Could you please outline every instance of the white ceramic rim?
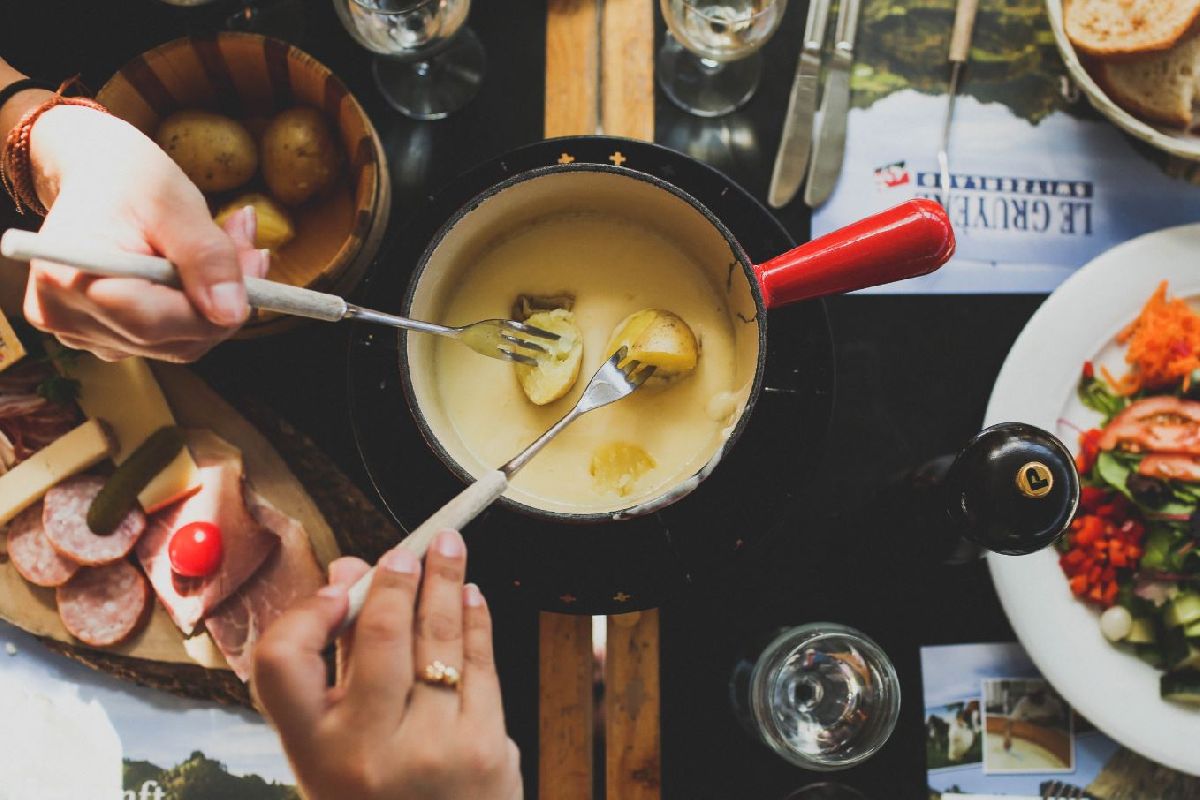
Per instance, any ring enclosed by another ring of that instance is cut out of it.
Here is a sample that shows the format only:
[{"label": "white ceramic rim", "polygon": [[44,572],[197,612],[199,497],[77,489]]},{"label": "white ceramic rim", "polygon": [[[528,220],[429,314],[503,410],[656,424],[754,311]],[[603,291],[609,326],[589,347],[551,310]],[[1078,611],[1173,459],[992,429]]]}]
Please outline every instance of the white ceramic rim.
[{"label": "white ceramic rim", "polygon": [[1047,8],[1056,44],[1062,56],[1073,81],[1084,93],[1095,108],[1121,129],[1165,152],[1184,159],[1200,161],[1200,135],[1157,128],[1127,112],[1108,97],[1083,66],[1065,32],[1063,20],[1063,0],[1047,0]]},{"label": "white ceramic rim", "polygon": [[[1080,713],[1122,745],[1152,760],[1193,775],[1200,775],[1200,711],[1163,701],[1159,694],[1159,671],[1108,643],[1100,634],[1096,613],[1071,595],[1053,549],[1015,558],[990,553],[988,560],[996,590],[1016,634],[1041,672]],[[1078,437],[1058,421],[1072,398],[1083,362],[1094,358],[1135,315],[1158,284],[1166,278],[1173,295],[1200,297],[1200,224],[1165,229],[1131,240],[1104,253],[1070,277],[1038,309],[1016,341],[999,374],[987,409],[985,425],[1011,420],[1030,423],[1057,434],[1075,452]],[[1091,425],[1094,420],[1080,419],[1075,424]]]}]

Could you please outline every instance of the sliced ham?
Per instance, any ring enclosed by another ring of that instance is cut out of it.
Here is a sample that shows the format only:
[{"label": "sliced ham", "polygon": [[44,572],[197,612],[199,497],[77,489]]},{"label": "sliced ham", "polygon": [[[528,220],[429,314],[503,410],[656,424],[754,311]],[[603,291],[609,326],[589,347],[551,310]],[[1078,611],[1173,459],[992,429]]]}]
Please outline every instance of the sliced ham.
[{"label": "sliced ham", "polygon": [[1157,396],[1135,402],[1115,417],[1103,431],[1100,441],[1101,450],[1123,449],[1132,452],[1172,453],[1200,455],[1200,402],[1184,400],[1168,396]]},{"label": "sliced ham", "polygon": [[[279,547],[280,537],[260,523],[249,513],[243,496],[244,478],[240,452],[209,432],[189,434],[188,443],[199,468],[201,486],[195,494],[153,515],[135,550],[154,590],[174,621],[186,635],[191,635],[205,615],[237,591]],[[173,572],[168,554],[168,546],[172,535],[183,525],[199,521],[214,523],[221,531],[223,550],[222,561],[216,572],[203,578],[185,578]]]},{"label": "sliced ham", "polygon": [[21,512],[8,524],[7,543],[7,553],[18,573],[27,581],[41,587],[56,587],[68,582],[79,568],[79,564],[60,555],[45,536],[42,520],[42,504],[38,502]]},{"label": "sliced ham", "polygon": [[1138,466],[1138,474],[1159,478],[1179,480],[1185,482],[1200,482],[1200,457],[1186,455],[1164,454],[1150,454],[1141,460]]},{"label": "sliced ham", "polygon": [[254,576],[209,615],[205,624],[212,638],[236,674],[243,680],[249,680],[253,648],[262,633],[290,605],[316,592],[325,582],[323,572],[314,555],[308,536],[300,523],[277,509],[253,491],[247,491],[247,497],[251,513],[259,522],[280,537],[281,546]]}]

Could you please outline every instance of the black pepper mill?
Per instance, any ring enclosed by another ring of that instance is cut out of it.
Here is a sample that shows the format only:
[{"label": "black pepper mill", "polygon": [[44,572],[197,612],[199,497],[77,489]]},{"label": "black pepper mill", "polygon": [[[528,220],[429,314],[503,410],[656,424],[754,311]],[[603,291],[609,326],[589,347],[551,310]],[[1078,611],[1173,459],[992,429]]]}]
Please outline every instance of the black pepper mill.
[{"label": "black pepper mill", "polygon": [[925,559],[958,564],[976,559],[984,549],[1007,555],[1026,555],[1047,547],[1066,531],[1079,501],[1079,476],[1070,452],[1054,435],[1025,423],[1001,423],[981,431],[955,456],[940,456],[904,474],[884,488],[876,508],[890,518],[892,527],[909,532],[905,549]]}]

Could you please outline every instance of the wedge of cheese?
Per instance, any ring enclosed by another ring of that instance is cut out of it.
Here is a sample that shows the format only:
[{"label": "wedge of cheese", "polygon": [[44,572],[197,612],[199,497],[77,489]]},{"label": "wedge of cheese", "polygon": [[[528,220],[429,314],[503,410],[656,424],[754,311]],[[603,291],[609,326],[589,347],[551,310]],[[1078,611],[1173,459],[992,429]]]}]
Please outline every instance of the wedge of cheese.
[{"label": "wedge of cheese", "polygon": [[[80,387],[78,403],[88,418],[104,420],[111,428],[117,441],[113,461],[119,465],[154,432],[164,426],[175,424],[175,419],[148,364],[142,358],[130,358],[114,363],[104,362],[88,354],[81,354],[62,369],[65,374],[79,381]],[[192,492],[199,484],[199,472],[189,452],[185,449],[142,490],[137,499],[145,512],[152,512]]]},{"label": "wedge of cheese", "polygon": [[26,354],[25,350],[9,322],[2,311],[0,311],[0,373],[17,362]]},{"label": "wedge of cheese", "polygon": [[60,482],[91,467],[110,456],[113,450],[113,443],[103,424],[94,418],[88,421],[64,435],[0,476],[0,525],[4,525],[22,510],[36,502],[51,488]]}]

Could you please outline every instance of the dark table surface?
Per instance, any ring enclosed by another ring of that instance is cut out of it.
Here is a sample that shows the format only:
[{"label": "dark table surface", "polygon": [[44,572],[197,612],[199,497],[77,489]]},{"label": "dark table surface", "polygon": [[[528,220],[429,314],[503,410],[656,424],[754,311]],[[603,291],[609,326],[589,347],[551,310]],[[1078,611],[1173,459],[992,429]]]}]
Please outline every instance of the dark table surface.
[{"label": "dark table surface", "polygon": [[[694,587],[662,609],[662,717],[664,797],[681,800],[783,800],[792,790],[826,777],[791,767],[745,736],[728,710],[727,683],[734,659],[744,639],[781,625],[828,619],[858,627],[877,639],[896,663],[904,699],[900,723],[888,744],[868,763],[835,776],[879,800],[924,796],[924,735],[919,648],[924,645],[1013,639],[983,562],[955,568],[932,565],[900,567],[884,554],[904,531],[884,520],[869,520],[857,511],[888,475],[939,454],[954,451],[979,429],[992,384],[1012,342],[1043,298],[1036,296],[858,296],[828,300],[837,358],[837,396],[828,445],[801,502],[780,512],[779,534],[746,553],[719,582]],[[413,123],[385,107],[370,79],[367,57],[342,30],[327,0],[262,2],[261,25],[307,50],[341,76],[371,114],[389,154],[395,198],[392,233],[403,236],[404,218],[420,208],[431,192],[471,165],[542,137],[545,5],[537,0],[479,0],[470,19],[489,53],[488,71],[482,94],[465,110],[439,123]],[[212,30],[241,4],[226,0],[196,11],[176,9],[151,0],[87,3],[72,0],[0,3],[0,54],[25,72],[53,80],[80,72],[94,89],[134,54],[187,32]],[[352,438],[345,388],[346,330],[336,326],[311,325],[273,338],[225,344],[198,364],[199,371],[229,398],[254,397],[312,436],[336,464],[367,491],[370,487]],[[762,200],[766,190],[804,19],[805,3],[793,2],[777,35],[765,49],[765,73],[758,93],[741,111],[715,121],[691,118],[657,95],[656,140],[717,166]],[[498,654],[511,733],[522,748],[528,795],[537,796],[537,612],[501,593],[491,598],[497,618]],[[798,201],[778,214],[797,242],[808,239],[810,214]]]}]

